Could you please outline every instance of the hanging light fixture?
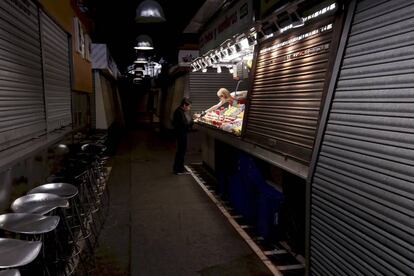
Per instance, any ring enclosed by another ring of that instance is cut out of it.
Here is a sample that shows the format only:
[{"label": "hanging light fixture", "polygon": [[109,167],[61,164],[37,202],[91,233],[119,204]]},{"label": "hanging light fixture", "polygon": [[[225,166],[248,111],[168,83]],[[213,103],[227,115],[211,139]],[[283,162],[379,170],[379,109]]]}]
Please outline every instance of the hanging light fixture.
[{"label": "hanging light fixture", "polygon": [[142,79],[143,81],[142,77],[136,77],[133,79],[133,83],[136,84],[141,84]]},{"label": "hanging light fixture", "polygon": [[136,60],[133,62],[136,64],[146,64],[148,61],[146,57],[143,52],[139,52],[141,53],[138,53]]},{"label": "hanging light fixture", "polygon": [[149,62],[143,57],[139,57],[133,62],[136,64],[145,64]]},{"label": "hanging light fixture", "polygon": [[136,10],[136,14],[135,21],[138,23],[155,23],[162,22],[166,21],[163,10],[159,3],[153,0],[145,0],[139,4]]},{"label": "hanging light fixture", "polygon": [[153,42],[151,38],[147,35],[139,35],[137,38],[137,44],[134,48],[134,49],[141,50],[150,50],[154,49],[153,44]]}]

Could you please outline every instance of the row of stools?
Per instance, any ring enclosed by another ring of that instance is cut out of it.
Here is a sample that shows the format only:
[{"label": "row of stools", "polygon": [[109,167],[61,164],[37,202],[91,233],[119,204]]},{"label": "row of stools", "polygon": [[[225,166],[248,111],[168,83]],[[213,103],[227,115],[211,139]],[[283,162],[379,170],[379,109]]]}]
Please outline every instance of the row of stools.
[{"label": "row of stools", "polygon": [[9,275],[54,275],[92,275],[95,268],[94,252],[98,244],[99,234],[104,224],[108,209],[109,201],[109,193],[106,187],[107,171],[105,166],[108,158],[105,154],[106,148],[101,140],[74,145],[58,145],[56,149],[64,154],[62,170],[47,178],[47,183],[34,188],[25,195],[14,200],[10,207],[12,213],[0,214],[0,226],[3,236],[0,240],[0,276]]}]

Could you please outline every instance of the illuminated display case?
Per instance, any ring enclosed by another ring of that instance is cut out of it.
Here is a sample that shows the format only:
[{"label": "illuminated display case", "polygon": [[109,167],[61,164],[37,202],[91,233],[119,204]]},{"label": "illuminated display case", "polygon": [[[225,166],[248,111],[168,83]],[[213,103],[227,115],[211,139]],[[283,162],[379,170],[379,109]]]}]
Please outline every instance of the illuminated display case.
[{"label": "illuminated display case", "polygon": [[202,124],[206,124],[217,128],[234,134],[240,137],[242,128],[245,106],[245,104],[238,103],[227,107],[222,107],[216,110],[211,111],[201,117],[196,117],[196,122]]}]

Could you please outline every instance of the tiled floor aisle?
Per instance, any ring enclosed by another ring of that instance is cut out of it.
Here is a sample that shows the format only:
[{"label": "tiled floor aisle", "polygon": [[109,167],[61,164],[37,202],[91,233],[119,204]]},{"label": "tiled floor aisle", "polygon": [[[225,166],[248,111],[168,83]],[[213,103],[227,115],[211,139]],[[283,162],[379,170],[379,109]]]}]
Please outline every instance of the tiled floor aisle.
[{"label": "tiled floor aisle", "polygon": [[[98,250],[98,270],[95,275],[117,275],[152,276],[175,275],[179,276],[194,275],[270,275],[265,267],[233,229],[217,208],[210,201],[190,175],[173,176],[171,169],[174,152],[174,144],[165,139],[160,139],[158,134],[148,131],[130,132],[119,146],[117,153],[112,160],[113,167],[109,185],[111,196],[111,206],[105,227],[102,233]],[[187,159],[199,160],[199,153],[191,152]]]}]

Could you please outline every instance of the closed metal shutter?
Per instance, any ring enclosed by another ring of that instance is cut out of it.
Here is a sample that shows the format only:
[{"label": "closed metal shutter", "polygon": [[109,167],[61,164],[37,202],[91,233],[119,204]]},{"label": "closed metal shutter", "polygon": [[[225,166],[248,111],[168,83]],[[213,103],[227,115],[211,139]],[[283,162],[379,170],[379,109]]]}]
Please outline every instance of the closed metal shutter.
[{"label": "closed metal shutter", "polygon": [[[73,92],[72,102],[73,110],[73,127],[74,129],[83,128],[91,124],[91,116],[95,113],[90,111],[92,110],[96,110],[92,107],[92,102],[94,99],[94,97],[91,97],[89,93],[75,92]],[[91,126],[91,127],[95,128],[97,124]]]},{"label": "closed metal shutter", "polygon": [[402,0],[382,1],[368,0],[358,1],[334,94],[311,187],[310,256],[310,271],[312,275],[414,275],[414,107],[414,2]]},{"label": "closed metal shutter", "polygon": [[[217,92],[221,87],[228,89],[230,92],[235,91],[237,85],[237,81],[233,79],[233,75],[227,72],[217,73],[215,69],[204,73],[202,72],[189,72],[189,89],[190,91],[189,96],[192,101],[192,111],[198,113],[205,110],[210,107],[218,103],[219,99],[217,96]],[[238,90],[247,90],[248,80],[241,82],[239,86]],[[228,69],[223,69],[224,71]]]},{"label": "closed metal shutter", "polygon": [[31,138],[36,137],[45,132],[46,127],[44,110],[40,43],[38,17],[38,8],[30,1],[8,0],[0,1],[0,150]]},{"label": "closed metal shutter", "polygon": [[328,18],[293,35],[288,35],[260,45],[247,114],[244,137],[247,140],[279,153],[293,157],[307,164],[310,160],[317,128],[321,101],[327,77],[328,61],[330,56],[333,25],[333,18]]},{"label": "closed metal shutter", "polygon": [[47,128],[49,132],[62,127],[70,125],[72,123],[71,100],[70,66],[69,61],[68,37],[65,32],[44,13],[40,11],[41,25],[41,31],[44,78],[44,83],[47,123]]}]

